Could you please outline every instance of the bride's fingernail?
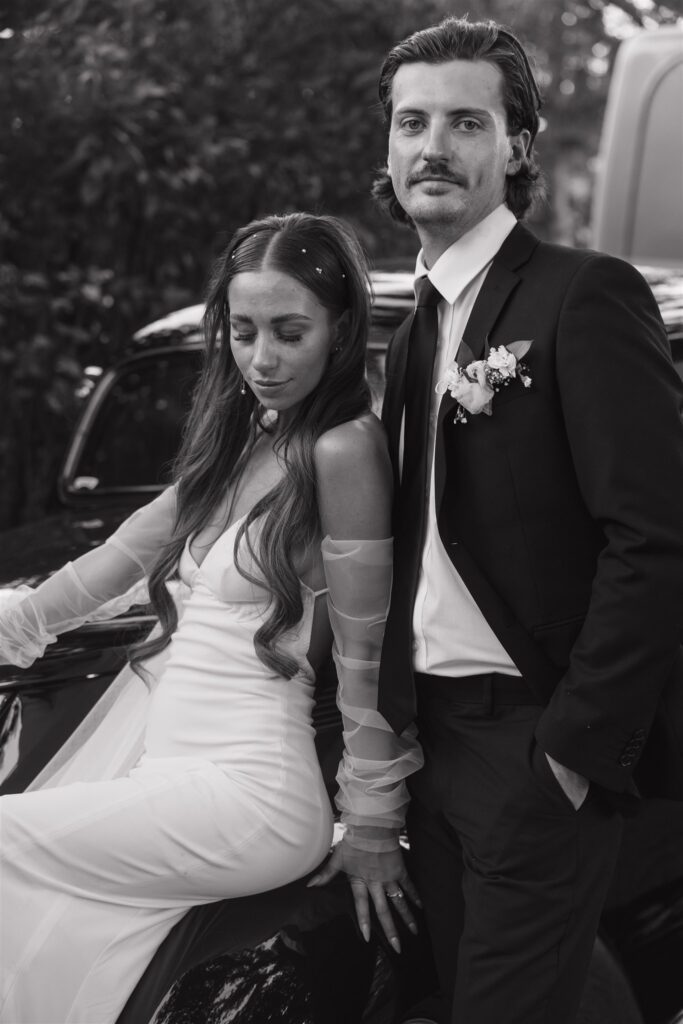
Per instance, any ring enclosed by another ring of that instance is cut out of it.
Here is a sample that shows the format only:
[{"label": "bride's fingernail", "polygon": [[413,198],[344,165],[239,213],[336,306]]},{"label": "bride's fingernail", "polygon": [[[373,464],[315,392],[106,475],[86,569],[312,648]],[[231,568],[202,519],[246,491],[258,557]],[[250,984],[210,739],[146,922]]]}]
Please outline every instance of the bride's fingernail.
[{"label": "bride's fingernail", "polygon": [[408,927],[412,934],[417,935],[418,931],[417,925],[413,923],[409,923]]},{"label": "bride's fingernail", "polygon": [[369,943],[370,935],[370,930],[369,925],[365,924],[361,926],[361,932],[365,941]]},{"label": "bride's fingernail", "polygon": [[398,937],[394,937],[389,940],[396,953],[400,953],[401,951],[400,941],[399,941]]}]

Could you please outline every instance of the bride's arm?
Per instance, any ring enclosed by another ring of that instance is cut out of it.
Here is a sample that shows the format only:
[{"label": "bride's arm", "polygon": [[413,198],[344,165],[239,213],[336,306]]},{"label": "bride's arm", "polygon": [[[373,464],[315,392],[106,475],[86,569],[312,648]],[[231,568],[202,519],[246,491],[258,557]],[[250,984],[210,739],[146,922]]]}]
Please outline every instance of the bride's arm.
[{"label": "bride's arm", "polygon": [[328,608],[334,636],[334,654],[339,679],[338,702],[342,715],[345,747],[337,778],[340,789],[336,800],[347,831],[329,866],[316,879],[324,883],[340,866],[351,875],[360,926],[366,934],[369,922],[367,891],[372,897],[385,930],[395,945],[397,939],[384,892],[402,889],[413,894],[399,851],[398,834],[403,825],[408,797],[405,778],[421,766],[421,755],[413,725],[398,737],[377,709],[377,684],[382,641],[390,596],[392,572],[392,543],[390,536],[392,477],[383,430],[377,419],[368,417],[334,429],[320,439],[316,448],[317,489],[322,530],[326,535],[322,545],[323,561],[328,589]]},{"label": "bride's arm", "polygon": [[176,490],[171,486],[150,503],[132,514],[105,543],[64,566],[35,589],[23,586],[11,592],[0,604],[0,663],[28,667],[60,633],[75,628],[96,614],[98,618],[110,617],[123,611],[132,604],[143,599],[140,586],[150,569],[160,548],[170,539],[175,521],[176,505]]}]

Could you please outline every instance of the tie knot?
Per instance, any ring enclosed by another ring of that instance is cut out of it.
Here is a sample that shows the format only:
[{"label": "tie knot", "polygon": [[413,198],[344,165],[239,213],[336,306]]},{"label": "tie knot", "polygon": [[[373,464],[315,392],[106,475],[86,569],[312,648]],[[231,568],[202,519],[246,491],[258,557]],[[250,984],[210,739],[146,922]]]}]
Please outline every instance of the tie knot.
[{"label": "tie knot", "polygon": [[443,297],[427,276],[424,276],[415,283],[416,297],[416,307],[434,307],[441,301]]}]

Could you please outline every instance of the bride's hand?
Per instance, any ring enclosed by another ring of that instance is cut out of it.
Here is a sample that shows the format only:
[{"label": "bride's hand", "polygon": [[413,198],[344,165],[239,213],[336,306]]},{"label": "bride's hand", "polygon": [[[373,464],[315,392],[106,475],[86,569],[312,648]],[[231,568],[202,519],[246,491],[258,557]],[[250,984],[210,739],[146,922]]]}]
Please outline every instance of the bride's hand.
[{"label": "bride's hand", "polygon": [[329,859],[324,866],[307,884],[312,887],[326,884],[341,871],[346,873],[350,881],[359,927],[366,942],[370,937],[370,897],[384,932],[395,951],[400,953],[400,943],[392,910],[396,912],[413,934],[417,933],[417,927],[409,905],[408,900],[421,907],[421,902],[413,884],[407,873],[400,848],[382,852],[370,852],[357,849],[344,838],[335,847]]}]

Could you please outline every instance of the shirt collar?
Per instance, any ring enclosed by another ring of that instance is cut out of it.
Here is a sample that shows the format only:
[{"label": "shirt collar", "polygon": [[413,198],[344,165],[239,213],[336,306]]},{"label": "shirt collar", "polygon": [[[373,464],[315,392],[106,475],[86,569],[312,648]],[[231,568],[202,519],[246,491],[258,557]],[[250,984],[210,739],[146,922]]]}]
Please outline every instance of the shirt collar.
[{"label": "shirt collar", "polygon": [[518,221],[506,205],[501,204],[485,218],[455,242],[441,255],[429,272],[424,263],[422,249],[418,254],[416,262],[415,276],[416,282],[420,277],[427,276],[449,304],[453,304],[462,292],[472,281],[491,261]]}]

